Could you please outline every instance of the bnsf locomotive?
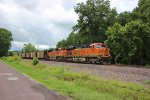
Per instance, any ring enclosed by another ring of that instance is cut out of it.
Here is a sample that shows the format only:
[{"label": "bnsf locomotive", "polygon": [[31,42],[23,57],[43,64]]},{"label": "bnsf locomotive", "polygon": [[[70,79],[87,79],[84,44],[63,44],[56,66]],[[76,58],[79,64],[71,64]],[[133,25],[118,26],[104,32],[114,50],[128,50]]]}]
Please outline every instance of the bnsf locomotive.
[{"label": "bnsf locomotive", "polygon": [[89,47],[85,47],[83,48],[84,47],[77,48],[73,46],[68,48],[50,49],[52,50],[44,51],[40,51],[28,53],[22,53],[19,55],[23,58],[31,59],[35,57],[37,57],[39,59],[49,60],[58,61],[75,62],[81,62],[96,63],[100,63],[104,64],[105,63],[109,63],[110,56],[109,49],[104,45],[106,44],[100,43],[95,43],[91,44]]}]

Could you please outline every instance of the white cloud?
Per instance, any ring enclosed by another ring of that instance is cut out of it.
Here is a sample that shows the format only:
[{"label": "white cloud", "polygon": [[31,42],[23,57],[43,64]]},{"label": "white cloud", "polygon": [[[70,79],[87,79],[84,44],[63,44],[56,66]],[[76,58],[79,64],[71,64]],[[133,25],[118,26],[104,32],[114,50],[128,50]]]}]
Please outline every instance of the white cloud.
[{"label": "white cloud", "polygon": [[[21,46],[22,49],[24,45],[25,44],[30,43],[28,42],[22,42],[12,41],[12,44],[13,46],[12,50],[19,50]],[[51,48],[47,45],[43,45],[35,44],[33,45],[37,48],[35,49],[41,50],[47,49]]]},{"label": "white cloud", "polygon": [[[30,42],[34,44],[44,45],[48,45],[51,47],[55,47],[56,43],[60,40],[66,37],[72,30],[73,25],[75,24],[78,17],[77,16],[74,12],[73,8],[68,10],[64,9],[63,5],[62,4],[62,0],[57,0],[57,2],[52,0],[45,0],[45,2],[44,2],[41,0],[36,0],[37,2],[35,3],[28,1],[24,3],[19,1],[20,0],[9,0],[8,2],[3,0],[0,0],[0,13],[1,11],[0,18],[3,20],[0,20],[0,27],[3,27],[9,29],[13,33],[13,37],[14,41],[20,42],[22,43],[26,42]],[[11,48],[17,47],[13,45],[15,44],[19,46],[21,46],[17,43],[15,42],[11,45],[14,46]],[[34,2],[35,0],[31,0]],[[33,8],[32,10],[32,6],[33,4]]]},{"label": "white cloud", "polygon": [[136,7],[139,0],[110,0],[110,3],[112,8],[115,7],[116,7],[116,8],[119,13],[125,11],[131,11]]},{"label": "white cloud", "polygon": [[81,2],[86,2],[86,0],[75,0],[80,3]]},{"label": "white cloud", "polygon": [[[86,0],[36,0],[0,0],[0,27],[2,27],[6,28],[12,32],[13,36],[14,42],[12,42],[12,49],[21,49],[24,43],[29,43],[29,42],[34,44],[38,47],[43,48],[43,49],[51,47],[55,47],[58,41],[67,37],[72,30],[72,27],[75,25],[78,18],[77,14],[75,14],[74,9],[74,5],[75,7],[77,3],[81,2],[85,2]],[[126,0],[109,0],[111,1],[111,5],[112,7],[116,7],[119,12],[127,10],[131,11],[137,4],[137,0],[130,0],[132,1]]]}]

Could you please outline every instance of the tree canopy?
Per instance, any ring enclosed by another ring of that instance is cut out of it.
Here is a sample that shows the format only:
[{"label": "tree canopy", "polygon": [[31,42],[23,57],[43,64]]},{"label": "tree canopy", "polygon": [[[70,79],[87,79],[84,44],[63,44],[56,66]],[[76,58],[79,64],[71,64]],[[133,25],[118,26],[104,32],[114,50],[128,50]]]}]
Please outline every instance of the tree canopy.
[{"label": "tree canopy", "polygon": [[134,19],[141,19],[144,23],[148,23],[150,26],[150,16],[149,18],[150,14],[150,0],[139,0],[138,5],[139,6],[135,8],[132,13],[133,13],[134,17]]},{"label": "tree canopy", "polygon": [[112,58],[112,62],[130,64],[134,64],[143,65],[150,64],[150,18],[149,20],[150,12],[150,0],[139,0],[138,6],[131,12],[126,12],[120,13],[117,17],[117,21],[113,26],[108,28],[107,35],[108,35],[108,39],[105,41],[110,49],[111,54],[113,59]]},{"label": "tree canopy", "polygon": [[12,33],[6,29],[2,28],[0,28],[0,58],[2,56],[6,56],[8,53],[8,51],[11,46],[11,41],[13,40],[12,37]]},{"label": "tree canopy", "polygon": [[111,26],[112,26],[116,19],[117,11],[115,9],[111,9],[110,6],[110,2],[107,0],[87,0],[86,3],[78,3],[74,10],[78,14],[79,18],[76,25],[73,28],[73,33],[72,31],[66,40],[62,39],[64,40],[58,42],[57,47],[61,47],[65,46],[65,47],[69,45],[76,45],[89,44],[95,42],[103,42],[107,39],[106,32],[108,27]]},{"label": "tree canopy", "polygon": [[112,59],[114,59],[116,63],[134,64],[144,64],[149,63],[150,57],[150,33],[149,26],[141,21],[142,20],[138,20],[136,21],[132,21],[128,23],[124,26],[122,26],[119,24],[114,24],[114,26],[109,28],[107,32],[109,37],[109,39],[105,41],[110,49],[111,53],[114,58]]},{"label": "tree canopy", "polygon": [[33,52],[37,50],[33,44],[29,43],[28,44],[24,44],[24,47],[22,48],[22,52]]},{"label": "tree canopy", "polygon": [[104,42],[104,41],[106,38],[105,32],[109,26],[113,25],[114,22],[116,17],[117,13],[115,9],[111,9],[110,6],[110,2],[107,0],[87,0],[86,3],[78,3],[76,7],[75,8],[75,12],[78,14],[79,18],[78,23],[73,27],[74,29],[74,31],[76,31],[83,35],[83,37],[87,37],[88,38],[88,42],[86,39],[82,42],[85,43],[100,42]]}]

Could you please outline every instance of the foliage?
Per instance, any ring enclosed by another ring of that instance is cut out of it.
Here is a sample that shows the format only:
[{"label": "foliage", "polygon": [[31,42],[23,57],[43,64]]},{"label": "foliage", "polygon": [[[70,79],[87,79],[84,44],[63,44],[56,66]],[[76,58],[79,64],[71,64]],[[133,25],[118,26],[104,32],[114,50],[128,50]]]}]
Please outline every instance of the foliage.
[{"label": "foliage", "polygon": [[85,41],[86,43],[88,39],[82,36],[81,34],[72,32],[72,34],[71,32],[66,40],[62,39],[64,40],[61,41],[57,43],[57,48],[64,47],[75,46],[85,44]]},{"label": "foliage", "polygon": [[86,3],[78,3],[76,7],[75,8],[75,12],[79,15],[79,19],[77,24],[73,27],[73,32],[71,32],[67,39],[62,41],[58,42],[57,47],[63,47],[86,44],[90,44],[94,42],[104,42],[104,40],[108,37],[105,34],[106,31],[109,26],[112,26],[115,21],[117,13],[115,9],[111,9],[110,6],[110,2],[107,0],[87,0]]},{"label": "foliage", "polygon": [[10,50],[12,51],[8,51],[8,56],[14,56],[19,54],[20,52],[21,54],[21,51],[13,50],[14,51]]},{"label": "foliage", "polygon": [[24,44],[24,46],[22,50],[22,52],[32,52],[36,51],[36,49],[34,45],[30,43],[26,44]]},{"label": "foliage", "polygon": [[150,14],[150,0],[139,0],[138,5],[139,6],[135,8],[132,13],[133,13],[134,19],[141,19],[144,23],[148,23],[150,26],[150,16],[149,18]]},{"label": "foliage", "polygon": [[111,9],[110,6],[110,2],[107,0],[87,0],[87,2],[85,3],[78,3],[76,7],[75,8],[75,12],[79,15],[79,19],[77,25],[74,26],[74,30],[77,31],[85,37],[89,38],[88,39],[87,43],[99,42],[103,42],[106,38],[106,37],[105,33],[108,27],[112,25],[113,25],[113,24],[115,20],[115,16],[116,18],[117,13],[115,9]]},{"label": "foliage", "polygon": [[108,33],[109,38],[110,39],[106,40],[107,45],[110,47],[110,51],[114,58],[115,62],[120,63],[133,64],[137,64],[144,65],[148,63],[150,63],[150,32],[149,27],[148,25],[143,23],[142,21],[138,20],[136,21],[132,21],[125,25],[126,26],[121,26],[120,24],[116,24],[112,27],[108,29],[107,33]]},{"label": "foliage", "polygon": [[142,82],[144,83],[142,84],[150,85],[150,80],[146,80]]},{"label": "foliage", "polygon": [[149,92],[150,94],[150,90],[138,85],[126,83],[118,81],[113,80],[109,80],[95,77],[96,76],[91,76],[85,73],[81,73],[73,72],[69,71],[68,68],[64,67],[54,66],[43,67],[43,68],[38,67],[34,67],[30,62],[26,61],[21,61],[18,63],[15,62],[17,61],[11,62],[7,62],[7,59],[5,62],[23,73],[28,75],[34,79],[45,85],[51,89],[56,90],[67,96],[68,96],[76,100],[101,100],[99,99],[106,100],[148,100],[150,99]]},{"label": "foliage", "polygon": [[2,56],[2,60],[9,62],[16,62],[14,61],[18,62],[22,61],[22,58],[18,56],[14,55],[16,56],[3,57]]},{"label": "foliage", "polygon": [[12,33],[6,29],[2,28],[0,28],[0,57],[5,56],[8,54],[8,51],[11,45],[11,41],[13,40],[12,37]]},{"label": "foliage", "polygon": [[119,14],[118,15],[116,21],[118,23],[122,25],[123,26],[125,26],[127,23],[132,21],[133,20],[130,12],[124,11],[126,12],[123,12]]},{"label": "foliage", "polygon": [[56,47],[58,48],[61,47],[66,47],[66,40],[62,39],[64,40],[58,42]]},{"label": "foliage", "polygon": [[32,61],[33,66],[34,65],[36,65],[40,62],[39,61],[35,56]]},{"label": "foliage", "polygon": [[[113,27],[109,28],[107,32],[109,37],[105,42],[109,45],[107,46],[110,47],[110,51],[112,56],[112,61],[113,63],[118,62],[116,63],[134,64],[138,64],[143,65],[150,64],[150,26],[150,20],[149,18],[150,14],[149,9],[150,11],[150,1],[148,0],[139,0],[138,7],[137,7],[130,13],[131,12],[126,12],[120,13],[117,17],[117,23],[115,23]],[[119,25],[120,23],[122,25]],[[118,22],[119,24],[117,24]]]}]

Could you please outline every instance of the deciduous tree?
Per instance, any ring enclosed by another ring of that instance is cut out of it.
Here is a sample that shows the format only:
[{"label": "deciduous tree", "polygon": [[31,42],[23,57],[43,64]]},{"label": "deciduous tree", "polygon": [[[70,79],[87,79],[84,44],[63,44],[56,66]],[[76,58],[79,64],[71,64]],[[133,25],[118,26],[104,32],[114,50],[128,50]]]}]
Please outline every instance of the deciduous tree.
[{"label": "deciduous tree", "polygon": [[83,35],[83,37],[88,38],[88,41],[85,41],[89,43],[96,42],[105,42],[103,41],[107,38],[106,37],[105,33],[108,27],[114,24],[114,23],[117,13],[115,9],[111,9],[110,6],[110,2],[107,0],[87,0],[87,2],[85,3],[78,3],[76,7],[75,8],[75,12],[79,15],[79,19],[77,24],[75,25],[73,29]]},{"label": "deciduous tree", "polygon": [[33,44],[29,43],[28,44],[24,44],[24,47],[22,48],[22,52],[33,52],[37,50]]},{"label": "deciduous tree", "polygon": [[150,63],[150,30],[148,24],[143,23],[141,20],[135,20],[137,21],[132,21],[128,23],[124,26],[119,25],[121,24],[116,24],[112,27],[108,29],[107,34],[108,32],[109,39],[105,41],[110,49],[110,51],[113,57],[114,61],[118,63],[133,64],[137,64],[144,65]]},{"label": "deciduous tree", "polygon": [[2,56],[6,56],[10,47],[11,47],[11,41],[13,40],[12,37],[12,33],[6,29],[2,28],[0,28],[0,58]]}]

